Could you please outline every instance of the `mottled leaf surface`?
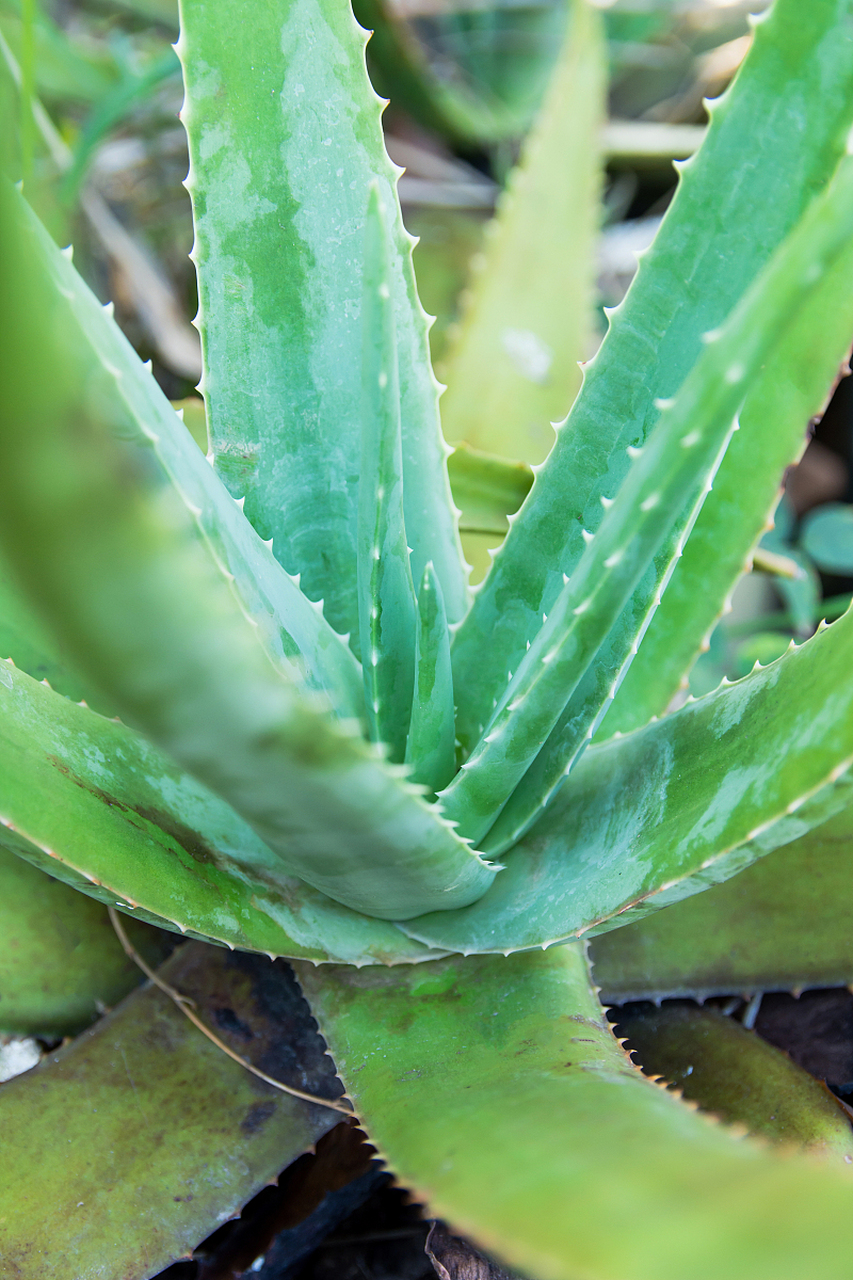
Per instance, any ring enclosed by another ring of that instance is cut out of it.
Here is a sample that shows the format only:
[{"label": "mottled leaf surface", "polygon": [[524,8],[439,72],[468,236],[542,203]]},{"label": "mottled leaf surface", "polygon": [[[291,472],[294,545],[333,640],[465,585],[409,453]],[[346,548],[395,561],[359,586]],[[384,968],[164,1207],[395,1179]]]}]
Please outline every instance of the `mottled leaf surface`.
[{"label": "mottled leaf surface", "polygon": [[416,582],[430,559],[437,567],[452,619],[458,619],[465,608],[465,582],[451,507],[437,413],[437,387],[429,365],[426,318],[416,296],[409,238],[400,219],[395,170],[385,153],[380,124],[381,106],[368,81],[364,60],[365,36],[346,5],[324,0],[224,7],[212,0],[183,0],[180,49],[187,93],[182,117],[189,135],[202,341],[205,366],[203,387],[216,466],[235,497],[246,497],[245,513],[313,600],[323,598],[326,615],[337,630],[358,636],[356,541],[360,448],[362,240],[370,183],[378,182],[383,204],[391,212],[393,293],[399,357],[406,525]]}]

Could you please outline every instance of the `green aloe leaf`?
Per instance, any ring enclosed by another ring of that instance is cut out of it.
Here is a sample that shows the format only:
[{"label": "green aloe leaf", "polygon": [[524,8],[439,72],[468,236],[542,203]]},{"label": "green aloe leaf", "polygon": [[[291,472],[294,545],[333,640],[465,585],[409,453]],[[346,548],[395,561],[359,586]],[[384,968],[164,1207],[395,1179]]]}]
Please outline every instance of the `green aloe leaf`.
[{"label": "green aloe leaf", "polygon": [[853,688],[847,680],[853,612],[771,665],[688,705],[662,720],[587,751],[539,821],[506,858],[507,867],[475,906],[407,923],[406,932],[427,944],[455,951],[505,951],[548,944],[595,929],[615,927],[728,878],[765,853],[800,836],[849,802],[849,787],[838,781],[853,760]]},{"label": "green aloe leaf", "polygon": [[581,948],[570,946],[509,957],[452,958],[397,972],[326,970],[319,974],[300,964],[297,972],[357,1112],[395,1173],[433,1213],[521,1272],[545,1280],[576,1280],[578,1276],[626,1280],[717,1280],[798,1280],[811,1275],[837,1280],[847,1277],[853,1238],[849,1209],[853,1185],[848,1167],[832,1168],[793,1153],[784,1158],[697,1115],[634,1068],[616,1043],[591,988]]},{"label": "green aloe leaf", "polygon": [[501,200],[496,218],[487,229],[484,253],[478,256],[457,339],[446,354],[440,373],[447,385],[440,404],[445,438],[510,458],[539,464],[555,439],[551,423],[564,417],[581,383],[579,362],[589,354],[595,248],[598,231],[600,175],[596,145],[604,112],[604,54],[600,15],[584,0],[572,0],[563,52],[554,70],[552,83]]},{"label": "green aloe leaf", "polygon": [[[662,408],[660,419],[583,554],[494,709],[480,742],[442,796],[445,813],[459,824],[460,830],[492,854],[510,848],[542,809],[594,731],[631,658],[724,454],[747,388],[802,303],[853,240],[853,160],[844,161],[830,186],[777,251],[721,328],[707,335],[704,349],[676,396]],[[623,628],[617,644],[609,635],[633,593],[634,628]],[[638,584],[665,540],[669,554],[641,589]],[[599,652],[607,640],[607,661]]]},{"label": "green aloe leaf", "polygon": [[368,81],[364,60],[365,37],[346,5],[318,0],[259,6],[244,0],[226,10],[213,0],[183,0],[180,48],[187,90],[183,118],[189,136],[200,304],[199,320],[205,364],[203,387],[216,466],[234,495],[246,499],[246,514],[290,573],[298,573],[310,599],[323,599],[326,615],[337,630],[357,635],[357,520],[360,443],[362,258],[365,214],[370,183],[376,181],[391,219],[392,291],[399,357],[405,520],[416,581],[430,559],[436,566],[452,621],[465,609],[465,584],[438,423],[437,387],[429,365],[426,318],[415,291],[410,238],[403,229],[396,192],[396,171],[385,153],[380,122],[381,106]]},{"label": "green aloe leaf", "polygon": [[[494,875],[411,787],[384,767],[354,727],[335,720],[318,700],[303,693],[298,670],[272,661],[233,586],[231,577],[133,419],[111,366],[99,367],[79,338],[69,303],[45,271],[31,234],[18,221],[11,191],[3,190],[3,277],[11,317],[2,342],[2,417],[5,431],[2,518],[7,553],[78,666],[123,714],[245,815],[268,846],[274,846],[283,875],[297,874],[350,906],[393,919],[417,912],[419,903],[460,903],[478,895]],[[38,376],[43,359],[51,360],[51,380]]]},{"label": "green aloe leaf", "polygon": [[[123,953],[103,905],[49,877],[7,851],[0,848],[0,1028],[1,1032],[50,1037],[74,1034],[92,1022],[104,1008],[117,1004],[143,979],[140,971]],[[160,963],[169,952],[162,934],[130,919],[128,929],[132,942],[151,966]]]},{"label": "green aloe leaf", "polygon": [[455,738],[454,705],[449,635],[441,587],[431,564],[426,566],[420,587],[417,602],[418,622],[413,705],[405,756],[412,767],[412,780],[426,787],[433,793],[447,785],[455,770]]},{"label": "green aloe leaf", "polygon": [[127,434],[151,447],[226,574],[230,574],[244,610],[250,615],[266,647],[275,658],[296,664],[309,687],[324,694],[341,717],[357,718],[363,705],[360,670],[349,649],[275,560],[270,548],[261,541],[200,452],[183,423],[112,319],[112,307],[102,308],[73,267],[68,255],[58,252],[35,217],[21,204],[21,226],[31,233],[39,267],[63,297],[69,311],[69,333],[78,346],[78,358],[94,370],[100,364],[114,380],[120,400],[115,401]]},{"label": "green aloe leaf", "polygon": [[745,1124],[749,1131],[777,1144],[801,1146],[836,1163],[853,1164],[853,1130],[843,1107],[827,1088],[775,1047],[715,1009],[668,1004],[660,1008],[633,1009],[620,1014],[614,1028],[627,1042],[646,1074],[660,1076],[705,1110],[713,1112],[728,1122]]},{"label": "green aloe leaf", "polygon": [[364,692],[372,740],[387,745],[391,759],[400,763],[404,757],[414,689],[417,604],[410,563],[403,505],[403,471],[400,426],[399,374],[386,219],[377,186],[373,186],[369,197],[364,254],[362,394],[362,449],[358,496],[358,571],[360,648],[363,656]]},{"label": "green aloe leaf", "polygon": [[853,808],[847,807],[802,837],[768,855],[728,882],[595,939],[590,946],[596,980],[608,1002],[671,996],[693,996],[853,984],[853,961],[850,950],[849,887],[853,863]]},{"label": "green aloe leaf", "polygon": [[0,845],[83,892],[155,924],[245,950],[347,963],[394,963],[426,958],[430,950],[411,945],[393,925],[351,911],[282,871],[278,860],[233,810],[130,729],[68,701],[3,663],[0,667]]},{"label": "green aloe leaf", "polygon": [[[22,1280],[102,1280],[106,1276],[142,1280],[192,1252],[198,1243],[231,1216],[342,1117],[334,1111],[297,1100],[258,1079],[212,1044],[161,991],[148,984],[77,1040],[51,1054],[35,1069],[1,1086],[0,1109],[4,1156],[0,1182],[0,1252],[6,1273]],[[334,1098],[336,1081],[316,1035],[307,1030],[296,991],[282,990],[283,974],[251,958],[192,944],[182,948],[160,971],[163,978],[195,1001],[199,1015],[232,1049],[275,1077],[304,1090]],[[292,1069],[296,1050],[303,1065],[298,1074]]]},{"label": "green aloe leaf", "polygon": [[[786,466],[796,461],[805,445],[804,425],[819,411],[849,349],[853,325],[853,247],[830,267],[787,331],[750,393],[739,416],[740,431],[733,437],[708,496],[638,652],[603,723],[601,735],[637,728],[666,708],[722,613],[728,608],[731,590],[746,568],[778,502],[778,484]],[[815,592],[810,576],[794,582],[779,578],[780,590],[798,600]],[[790,557],[791,549],[780,544],[778,549]]]},{"label": "green aloe leaf", "polygon": [[684,167],[677,195],[624,303],[611,318],[609,333],[595,359],[586,368],[583,389],[556,443],[454,642],[454,677],[464,700],[459,702],[459,735],[465,749],[472,749],[511,670],[517,671],[528,641],[532,641],[584,550],[583,529],[595,532],[602,521],[601,497],[611,499],[630,467],[625,448],[641,446],[659,415],[655,401],[672,397],[699,356],[703,334],[719,326],[833,172],[843,151],[853,112],[853,8],[848,0],[819,0],[805,8],[796,0],[779,0],[768,17],[758,24],[753,45],[732,90],[713,108],[712,121],[700,152]]}]

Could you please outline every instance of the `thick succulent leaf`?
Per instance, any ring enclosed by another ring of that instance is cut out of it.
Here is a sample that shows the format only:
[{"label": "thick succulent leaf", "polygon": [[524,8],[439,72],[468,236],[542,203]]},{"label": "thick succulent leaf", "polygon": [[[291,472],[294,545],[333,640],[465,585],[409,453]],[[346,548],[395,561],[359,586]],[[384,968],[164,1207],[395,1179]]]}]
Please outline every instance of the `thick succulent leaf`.
[{"label": "thick succulent leaf", "polygon": [[460,509],[460,528],[461,532],[504,535],[509,527],[508,517],[514,514],[522,504],[533,483],[533,473],[530,467],[519,461],[512,462],[488,453],[459,444],[448,458],[448,470],[454,502]]},{"label": "thick succulent leaf", "polygon": [[385,208],[391,212],[393,297],[400,368],[405,517],[415,581],[432,559],[453,620],[465,609],[465,582],[450,500],[437,412],[437,387],[429,365],[426,318],[415,293],[410,240],[401,223],[394,168],[385,153],[380,123],[381,105],[369,84],[364,61],[365,39],[346,4],[314,0],[259,6],[244,0],[225,9],[213,0],[183,0],[180,45],[186,88],[183,118],[189,136],[200,305],[199,319],[205,365],[203,386],[217,468],[235,497],[246,497],[245,513],[312,599],[324,598],[326,615],[338,631],[357,633],[357,498],[360,444],[362,258],[365,214],[370,183],[377,180]]},{"label": "thick succulent leaf", "polygon": [[[853,159],[846,159],[832,183],[779,248],[721,328],[707,336],[704,349],[676,396],[664,407],[655,428],[539,632],[498,701],[482,738],[442,797],[446,815],[458,822],[461,831],[491,853],[501,853],[517,841],[543,807],[594,731],[632,656],[723,456],[747,387],[806,298],[853,239]],[[634,628],[623,628],[616,644],[611,632],[633,593]],[[634,591],[665,539],[669,554],[641,590]],[[607,639],[607,660],[598,652]]]},{"label": "thick succulent leaf", "polygon": [[[722,613],[728,608],[731,590],[750,562],[750,555],[767,526],[777,502],[779,480],[787,466],[796,461],[805,444],[804,425],[819,412],[849,350],[853,333],[853,246],[830,267],[785,334],[749,394],[739,417],[740,430],[732,439],[709,494],[637,654],[605,718],[599,736],[634,729],[665,710]],[[811,585],[809,578],[792,584],[799,595]]]},{"label": "thick succulent leaf", "polygon": [[4,664],[0,668],[0,845],[105,903],[118,905],[150,922],[244,950],[347,963],[396,963],[428,957],[428,948],[412,947],[393,925],[352,912],[293,877],[282,877],[279,862],[238,814],[130,729],[70,702]]},{"label": "thick succulent leaf", "polygon": [[613,1002],[638,999],[831,986],[853,984],[853,962],[850,945],[849,885],[853,864],[853,808],[847,807],[819,826],[758,862],[733,879],[621,929],[611,931],[594,940],[590,950],[596,979],[606,1000]]},{"label": "thick succulent leaf", "polygon": [[455,738],[454,705],[449,635],[441,587],[432,566],[427,565],[421,582],[417,602],[418,617],[414,693],[411,718],[406,748],[406,758],[412,767],[412,780],[435,792],[446,786],[455,769]]},{"label": "thick succulent leaf", "polygon": [[364,283],[362,303],[363,341],[361,419],[361,461],[358,491],[358,595],[360,648],[363,656],[364,690],[371,739],[387,746],[390,758],[399,763],[404,757],[414,689],[417,604],[410,563],[403,505],[403,472],[400,426],[399,376],[387,226],[378,186],[373,186],[369,198],[364,249]]},{"label": "thick succulent leaf", "polygon": [[813,1275],[832,1280],[847,1277],[853,1237],[849,1211],[853,1185],[848,1167],[828,1168],[801,1155],[780,1155],[731,1133],[689,1109],[630,1065],[604,1020],[577,945],[509,957],[454,958],[395,972],[324,970],[321,978],[300,964],[297,971],[352,1101],[376,1145],[405,1185],[457,1230],[536,1280],[686,1280],[720,1280],[796,1280]]},{"label": "thick succulent leaf", "polygon": [[360,669],[346,645],[278,564],[269,548],[259,538],[195,444],[188,431],[160,389],[149,368],[143,365],[112,318],[112,307],[103,308],[75,270],[69,258],[57,250],[33,214],[21,202],[19,214],[33,237],[33,249],[47,278],[55,283],[69,311],[68,329],[78,347],[78,358],[94,369],[97,360],[114,380],[126,435],[146,442],[153,450],[225,572],[233,577],[233,586],[246,613],[254,620],[260,638],[273,656],[297,664],[309,688],[324,693],[340,716],[357,718],[363,707]]},{"label": "thick succulent leaf", "polygon": [[475,906],[407,923],[406,932],[431,945],[464,952],[503,951],[548,944],[598,928],[612,928],[730,877],[766,852],[800,836],[849,802],[849,787],[834,785],[853,760],[853,685],[848,678],[853,612],[848,615],[775,663],[629,735],[590,749],[558,792],[545,814],[506,858],[507,865],[488,893]]},{"label": "thick succulent leaf", "polygon": [[554,442],[553,422],[565,416],[581,383],[579,362],[589,354],[596,238],[598,233],[600,180],[597,142],[604,110],[605,75],[601,17],[585,0],[572,0],[563,52],[554,70],[552,83],[488,232],[483,254],[475,257],[475,271],[456,339],[443,361],[442,376],[448,386],[441,399],[442,426],[447,439],[528,463],[542,462]]},{"label": "thick succulent leaf", "polygon": [[[51,1037],[75,1034],[93,1021],[104,1008],[116,1004],[141,981],[141,973],[122,951],[104,907],[41,872],[0,848],[0,1031]],[[164,935],[132,920],[127,923],[133,943],[151,966],[160,963],[169,952]]]},{"label": "thick succulent leaf", "polygon": [[[407,782],[388,771],[354,726],[335,720],[318,698],[305,695],[297,672],[271,660],[221,563],[147,442],[141,441],[111,369],[83,360],[68,301],[42,269],[30,234],[18,226],[9,209],[13,192],[4,190],[3,281],[10,310],[0,369],[4,447],[2,523],[7,555],[80,669],[121,713],[238,810],[277,854],[283,875],[298,875],[348,905],[392,920],[417,913],[420,903],[460,903],[480,894],[494,875]],[[52,377],[41,377],[41,361],[49,361]]]},{"label": "thick succulent leaf", "polygon": [[751,1133],[779,1144],[801,1146],[832,1161],[853,1164],[853,1130],[844,1108],[825,1086],[779,1050],[716,1009],[670,1004],[659,1008],[630,1009],[619,1015],[615,1028],[619,1036],[626,1038],[645,1074],[661,1076],[668,1083],[680,1089],[684,1097],[731,1123],[743,1123]]},{"label": "thick succulent leaf", "polygon": [[[49,1055],[38,1067],[0,1087],[0,1117],[4,1154],[0,1185],[0,1249],[7,1274],[22,1280],[101,1280],[106,1276],[145,1280],[194,1248],[340,1119],[335,1111],[299,1101],[258,1079],[212,1044],[163,993],[149,984],[74,1042]],[[199,1016],[234,1050],[285,1083],[332,1099],[336,1092],[335,1076],[293,983],[269,962],[189,943],[163,967],[161,976],[196,1001]]]},{"label": "thick succulent leaf", "polygon": [[684,168],[679,189],[656,239],[594,360],[587,366],[582,391],[505,543],[454,642],[454,676],[465,697],[458,705],[459,738],[469,751],[491,713],[492,703],[535,635],[584,550],[583,529],[595,532],[602,520],[601,496],[611,499],[630,467],[625,448],[641,446],[658,417],[657,399],[672,397],[700,353],[703,334],[718,327],[836,167],[853,115],[853,7],[848,0],[818,0],[805,8],[796,0],[778,0],[769,16],[758,25],[752,47],[732,90],[716,105],[702,149]]}]

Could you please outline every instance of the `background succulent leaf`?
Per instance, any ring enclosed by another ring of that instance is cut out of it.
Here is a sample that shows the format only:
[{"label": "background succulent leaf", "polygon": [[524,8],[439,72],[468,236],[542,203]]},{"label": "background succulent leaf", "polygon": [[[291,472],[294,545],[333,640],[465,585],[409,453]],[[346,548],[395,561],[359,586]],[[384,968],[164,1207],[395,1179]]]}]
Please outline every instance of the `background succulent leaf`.
[{"label": "background succulent leaf", "polygon": [[[626,446],[640,447],[657,418],[656,400],[671,397],[700,353],[702,334],[717,327],[836,168],[853,115],[852,11],[847,0],[822,0],[804,9],[794,0],[778,0],[768,18],[757,25],[752,48],[730,92],[712,109],[712,120],[700,152],[683,168],[680,185],[650,253],[644,259],[627,298],[610,320],[610,329],[596,357],[586,368],[583,389],[553,449],[454,642],[454,679],[459,690],[458,733],[464,748],[470,750],[489,717],[493,698],[520,660],[583,551],[583,529],[594,532],[602,520],[601,495],[610,500],[629,469]],[[772,156],[772,163],[755,162],[758,155]],[[673,282],[690,280],[689,291]]]},{"label": "background succulent leaf", "polygon": [[[18,221],[12,191],[3,190],[3,277],[13,317],[3,334],[2,403],[6,454],[2,519],[7,554],[78,666],[118,710],[245,815],[277,854],[284,875],[298,874],[370,914],[398,918],[418,911],[419,903],[471,900],[494,875],[408,785],[386,769],[354,726],[334,720],[322,703],[303,694],[297,672],[271,660],[222,563],[131,416],[112,366],[95,366],[75,327],[70,301],[46,272],[30,231]],[[40,360],[51,360],[52,380],[39,378]],[[197,448],[185,432],[186,449]]]},{"label": "background succulent leaf", "polygon": [[203,387],[216,466],[235,497],[245,497],[247,516],[312,599],[321,599],[332,626],[358,640],[356,532],[360,446],[362,248],[368,188],[376,180],[391,220],[393,293],[400,375],[405,517],[415,581],[431,559],[443,586],[449,617],[457,621],[465,607],[465,581],[450,500],[437,409],[437,387],[429,365],[426,317],[416,296],[409,238],[400,219],[395,170],[383,148],[380,104],[368,81],[364,60],[365,37],[347,7],[326,0],[225,10],[210,0],[185,0],[179,49],[187,86],[183,118],[189,136],[200,310],[205,368]]},{"label": "background succulent leaf", "polygon": [[506,867],[487,894],[475,906],[407,923],[405,932],[431,945],[464,952],[503,951],[546,944],[600,927],[612,928],[729,877],[771,849],[795,839],[849,802],[849,790],[840,779],[853,758],[853,690],[845,683],[853,613],[772,664],[637,731],[588,750],[531,831],[506,857]]},{"label": "background succulent leaf", "polygon": [[808,514],[804,520],[800,538],[802,548],[820,569],[827,573],[845,576],[853,575],[853,507],[842,502],[824,505]]},{"label": "background succulent leaf", "polygon": [[594,247],[598,231],[600,178],[597,149],[604,108],[604,49],[600,15],[584,0],[569,3],[565,43],[537,119],[525,141],[519,165],[510,176],[494,222],[487,228],[485,246],[466,298],[458,335],[444,358],[439,374],[448,385],[441,399],[442,426],[447,439],[514,460],[541,463],[553,444],[552,422],[564,418],[581,382],[579,363],[588,355],[591,336]]},{"label": "background succulent leaf", "polygon": [[[139,969],[124,955],[103,905],[49,877],[6,850],[0,848],[0,1032],[51,1037],[77,1033],[129,993],[143,979]],[[163,961],[170,950],[164,935],[132,920],[127,921],[129,934],[136,947],[152,967]]]},{"label": "background succulent leaf", "polygon": [[[754,864],[733,879],[629,925],[594,939],[590,948],[596,980],[608,1002],[672,996],[706,996],[719,993],[847,985],[853,981],[853,963],[850,958],[848,889],[853,859],[853,809],[849,805],[820,825]],[[850,782],[840,784],[850,793]]]},{"label": "background succulent leaf", "polygon": [[[341,1117],[336,1112],[294,1099],[253,1076],[205,1038],[161,991],[148,984],[77,1040],[49,1055],[37,1068],[1,1086],[0,1111],[5,1155],[0,1181],[0,1245],[5,1267],[22,1280],[95,1280],[107,1274],[143,1280],[194,1249],[200,1240],[233,1215],[286,1165],[307,1150]],[[267,961],[188,944],[163,967],[162,976],[197,1003],[199,1014],[234,1050],[288,1084],[334,1098],[335,1075],[297,993]]]},{"label": "background succulent leaf", "polygon": [[842,1280],[849,1265],[848,1217],[851,1177],[847,1168],[821,1168],[814,1159],[780,1155],[734,1135],[686,1108],[631,1066],[606,1024],[578,945],[514,956],[449,959],[397,972],[326,970],[320,976],[300,963],[297,974],[357,1111],[393,1170],[437,1216],[448,1216],[456,1229],[524,1273],[548,1280],[571,1280],[580,1275],[641,1280],[716,1280],[726,1274],[749,1280],[798,1280],[816,1268],[824,1278]]},{"label": "background succulent leaf", "polygon": [[620,1014],[614,1030],[625,1039],[645,1073],[658,1075],[681,1091],[685,1097],[730,1123],[744,1123],[750,1132],[777,1144],[800,1146],[837,1164],[853,1164],[853,1131],[846,1111],[823,1083],[817,1081],[781,1051],[717,1009],[670,1003],[660,1008],[637,1007]]}]

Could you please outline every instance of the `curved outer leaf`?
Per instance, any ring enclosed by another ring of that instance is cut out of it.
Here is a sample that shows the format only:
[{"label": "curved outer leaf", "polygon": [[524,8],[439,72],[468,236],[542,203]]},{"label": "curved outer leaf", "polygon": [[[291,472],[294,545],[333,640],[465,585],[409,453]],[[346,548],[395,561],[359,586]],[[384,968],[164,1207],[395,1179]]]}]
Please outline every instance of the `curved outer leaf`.
[{"label": "curved outer leaf", "polygon": [[[154,1275],[211,1233],[342,1117],[337,1112],[294,1099],[253,1076],[205,1038],[161,991],[148,984],[76,1041],[50,1055],[38,1067],[0,1087],[0,1117],[4,1154],[0,1185],[0,1249],[6,1274],[20,1280],[100,1280],[106,1276],[137,1280]],[[260,960],[191,944],[181,949],[162,970],[163,977],[196,1001],[201,1017],[235,1050],[274,1077],[322,1096],[335,1097],[337,1082],[302,1001],[288,975]]]},{"label": "curved outer leaf", "polygon": [[[123,953],[104,907],[51,878],[0,848],[0,1028],[2,1032],[53,1037],[76,1033],[93,1021],[103,1007],[116,1004],[141,981],[141,972]],[[160,963],[169,952],[164,936],[132,920],[128,922],[133,943],[152,966]]]},{"label": "curved outer leaf", "polygon": [[[853,158],[844,160],[827,191],[817,198],[718,331],[705,335],[706,346],[673,400],[662,406],[661,417],[614,501],[499,700],[482,739],[442,796],[445,814],[458,822],[461,831],[491,853],[503,853],[528,829],[591,736],[634,653],[726,448],[746,390],[802,303],[853,241]],[[633,594],[634,627],[621,628],[620,643],[613,642],[612,631]],[[638,584],[666,540],[669,553],[641,589]],[[607,640],[607,662],[599,652]]]},{"label": "curved outer leaf", "polygon": [[747,398],[739,417],[740,431],[732,438],[713,485],[634,660],[604,720],[599,737],[637,728],[665,710],[722,613],[729,608],[730,591],[750,563],[750,554],[772,518],[778,499],[778,483],[786,466],[796,461],[805,446],[804,424],[821,411],[832,384],[848,352],[853,334],[853,245],[828,270],[783,337]]},{"label": "curved outer leaf", "polygon": [[308,597],[325,599],[325,613],[337,630],[357,636],[356,535],[360,445],[362,245],[368,186],[376,179],[385,208],[392,212],[392,269],[401,390],[405,520],[416,582],[430,559],[436,566],[452,621],[464,612],[466,591],[438,423],[437,387],[429,365],[426,318],[415,291],[410,238],[403,229],[396,192],[396,172],[385,152],[380,125],[381,105],[369,84],[364,63],[365,34],[338,0],[302,0],[259,6],[246,0],[226,8],[212,0],[183,0],[180,48],[187,93],[182,117],[189,135],[191,168],[188,184],[193,199],[208,421],[217,466],[232,493],[246,499],[246,514],[290,572],[298,572]]},{"label": "curved outer leaf", "polygon": [[683,1091],[683,1096],[727,1121],[744,1123],[750,1132],[776,1143],[800,1145],[837,1163],[853,1164],[853,1130],[843,1107],[826,1086],[790,1059],[787,1055],[718,1010],[668,1004],[658,1009],[629,1010],[620,1014],[615,1027],[618,1035],[627,1039],[645,1073],[658,1075]]},{"label": "curved outer leaf", "polygon": [[596,979],[606,1001],[778,990],[853,984],[853,959],[851,955],[849,893],[853,859],[853,807],[846,807],[826,822],[743,871],[732,880],[594,940],[590,949]]},{"label": "curved outer leaf", "polygon": [[45,272],[62,294],[71,313],[69,327],[79,342],[79,358],[90,364],[97,358],[115,379],[125,428],[129,436],[146,442],[154,451],[224,571],[230,575],[244,610],[250,615],[271,655],[297,665],[309,687],[325,694],[340,716],[358,718],[362,711],[361,672],[346,645],[276,561],[269,546],[262,542],[203,456],[154,379],[151,369],[144,366],[113,320],[111,305],[103,309],[64,254],[58,251],[35,216],[22,203],[21,214],[33,236],[34,246]]},{"label": "curved outer leaf", "polygon": [[600,180],[597,141],[604,113],[605,73],[601,17],[586,0],[571,0],[564,46],[548,92],[487,234],[484,253],[474,258],[475,272],[457,336],[439,371],[447,386],[441,401],[442,426],[447,439],[524,462],[541,462],[554,443],[553,422],[564,417],[581,383],[579,363],[589,352]]},{"label": "curved outer leaf", "polygon": [[733,1135],[678,1102],[632,1067],[612,1036],[589,984],[582,951],[572,946],[509,957],[451,958],[418,968],[389,972],[325,970],[320,977],[301,964],[297,971],[348,1091],[373,1140],[403,1182],[458,1230],[536,1280],[712,1280],[737,1276],[739,1280],[846,1280],[853,1239],[850,1211],[853,1183],[848,1167],[828,1168],[804,1156],[783,1156]]},{"label": "curved outer leaf", "polygon": [[833,171],[843,150],[853,111],[853,6],[849,0],[817,0],[805,7],[796,0],[778,0],[769,16],[758,25],[753,45],[731,92],[713,109],[712,122],[700,152],[683,169],[679,189],[655,241],[594,360],[586,368],[584,386],[526,502],[454,642],[454,680],[466,700],[458,704],[458,734],[466,750],[471,749],[510,670],[516,671],[528,639],[532,640],[583,551],[582,529],[596,531],[603,515],[599,497],[611,498],[629,468],[626,446],[641,446],[658,415],[655,400],[672,396],[699,354],[702,334],[719,325]]},{"label": "curved outer leaf", "polygon": [[602,926],[612,928],[727,878],[767,852],[803,834],[849,802],[849,785],[832,786],[853,761],[853,683],[848,679],[853,612],[844,618],[768,667],[690,704],[662,720],[588,751],[531,832],[507,855],[507,866],[488,893],[472,907],[407,923],[406,933],[431,945],[464,952],[503,951],[549,944]]},{"label": "curved outer leaf", "polygon": [[0,681],[0,845],[104,902],[122,906],[147,921],[233,947],[320,961],[331,959],[346,963],[394,963],[429,958],[429,949],[411,945],[393,925],[352,912],[296,879],[283,876],[278,860],[233,810],[130,729],[74,704],[2,663]]},{"label": "curved outer leaf", "polygon": [[[479,895],[494,876],[414,790],[387,770],[353,727],[340,723],[304,694],[285,667],[272,664],[219,562],[147,446],[140,444],[111,371],[82,362],[67,301],[42,270],[31,241],[11,216],[11,192],[3,191],[3,280],[13,318],[3,336],[0,377],[5,446],[1,521],[7,552],[79,667],[125,715],[248,818],[267,845],[274,846],[283,874],[298,874],[337,900],[389,919],[416,913],[421,902],[461,903]],[[51,380],[38,376],[42,357],[51,361]]]}]

